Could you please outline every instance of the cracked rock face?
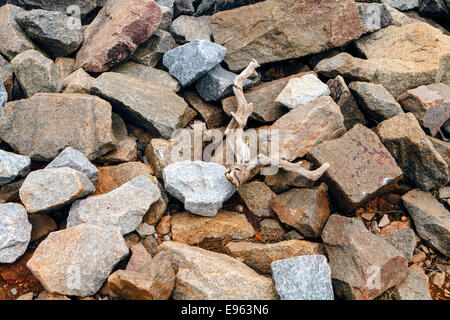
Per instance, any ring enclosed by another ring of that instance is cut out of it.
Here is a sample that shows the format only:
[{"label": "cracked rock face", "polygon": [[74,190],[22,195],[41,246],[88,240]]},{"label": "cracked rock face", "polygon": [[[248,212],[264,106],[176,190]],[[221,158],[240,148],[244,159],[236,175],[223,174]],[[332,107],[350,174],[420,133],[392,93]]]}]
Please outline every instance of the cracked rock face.
[{"label": "cracked rock face", "polygon": [[15,203],[0,204],[0,263],[14,263],[18,258],[24,254],[31,238],[31,231],[32,227],[28,220],[28,216],[27,212],[23,206]]},{"label": "cracked rock face", "polygon": [[164,185],[167,192],[185,204],[185,209],[195,214],[203,216],[215,216],[222,206],[223,202],[227,200],[235,193],[236,189],[225,177],[226,168],[219,164],[196,161],[184,161],[171,164],[164,168],[163,173]]},{"label": "cracked rock face", "polygon": [[116,264],[121,260],[126,257],[129,251],[123,238],[118,228],[98,225],[83,224],[74,227],[52,233],[40,244],[27,264],[27,266],[49,292],[72,296],[84,297],[93,295],[98,291]]}]

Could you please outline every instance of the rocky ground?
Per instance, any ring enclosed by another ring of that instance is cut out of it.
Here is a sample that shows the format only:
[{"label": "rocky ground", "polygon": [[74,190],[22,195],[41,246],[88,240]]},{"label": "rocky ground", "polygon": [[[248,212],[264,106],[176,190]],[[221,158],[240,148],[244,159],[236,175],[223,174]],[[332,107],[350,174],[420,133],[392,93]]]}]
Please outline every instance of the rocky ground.
[{"label": "rocky ground", "polygon": [[[70,1],[0,0],[0,300],[233,299],[288,299],[303,300],[362,299],[413,300],[450,299],[450,140],[450,0],[305,0],[78,0]],[[267,131],[279,133],[279,151],[284,167],[275,174],[264,175],[261,167],[251,171],[241,185],[229,177],[236,167],[222,159],[232,147],[230,141],[218,139],[226,128],[244,126],[246,133],[262,137]],[[236,75],[241,74],[245,96],[239,94]],[[304,177],[317,168],[323,169],[315,180]],[[251,66],[258,66],[257,74],[245,75]],[[242,107],[252,107],[242,119]]]}]

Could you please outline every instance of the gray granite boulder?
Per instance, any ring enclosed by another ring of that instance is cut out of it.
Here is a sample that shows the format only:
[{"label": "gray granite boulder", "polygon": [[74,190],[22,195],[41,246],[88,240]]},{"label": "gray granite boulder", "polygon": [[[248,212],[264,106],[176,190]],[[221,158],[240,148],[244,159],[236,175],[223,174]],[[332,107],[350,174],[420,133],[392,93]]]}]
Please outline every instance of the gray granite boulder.
[{"label": "gray granite boulder", "polygon": [[12,263],[25,253],[26,250],[31,237],[31,231],[32,227],[28,220],[28,216],[27,212],[23,206],[15,203],[0,204],[0,264],[5,263]]},{"label": "gray granite boulder", "polygon": [[85,199],[77,201],[71,207],[67,221],[67,226],[70,227],[84,223],[108,225],[118,227],[123,235],[134,231],[141,222],[143,217],[148,211],[151,205],[161,198],[161,194],[157,185],[145,176],[138,176],[138,177],[124,184],[118,188],[108,193],[89,197]]},{"label": "gray granite boulder", "polygon": [[334,296],[331,277],[331,270],[324,255],[304,255],[287,259],[275,261],[271,263],[272,276],[276,287],[277,292],[282,300],[334,300]]},{"label": "gray granite boulder", "polygon": [[77,199],[84,197],[95,192],[95,187],[83,173],[68,167],[58,168],[44,169],[31,172],[27,177],[19,191],[20,198],[29,213],[36,213],[49,211],[58,209],[66,205],[71,203]]},{"label": "gray granite boulder", "polygon": [[218,211],[222,206],[223,202],[227,200],[235,193],[236,189],[225,177],[226,167],[215,163],[209,163],[198,161],[184,161],[171,164],[164,168],[163,173],[164,185],[167,192],[185,204],[185,209],[197,215],[211,217],[216,215]]},{"label": "gray granite boulder", "polygon": [[30,171],[31,165],[31,161],[30,157],[16,154],[0,150],[0,185],[8,184],[9,183],[20,177],[25,177]]},{"label": "gray granite boulder", "polygon": [[97,180],[99,172],[97,168],[80,152],[70,147],[65,148],[51,163],[47,165],[47,169],[51,168],[55,168],[68,167],[76,170],[81,172],[86,175],[93,184]]},{"label": "gray granite boulder", "polygon": [[119,229],[111,226],[84,224],[52,233],[38,246],[27,266],[48,292],[81,297],[94,295],[101,287],[117,263],[127,256],[129,251]]},{"label": "gray granite boulder", "polygon": [[167,52],[163,58],[163,64],[168,68],[171,75],[178,79],[178,80],[183,87],[190,85],[205,75],[209,71],[219,64],[224,59],[226,52],[226,48],[206,40],[196,40],[178,47]]},{"label": "gray granite boulder", "polygon": [[386,27],[392,23],[392,19],[391,15],[389,11],[384,4],[372,3],[359,3],[358,6],[362,22],[363,33],[373,32],[385,27]]}]

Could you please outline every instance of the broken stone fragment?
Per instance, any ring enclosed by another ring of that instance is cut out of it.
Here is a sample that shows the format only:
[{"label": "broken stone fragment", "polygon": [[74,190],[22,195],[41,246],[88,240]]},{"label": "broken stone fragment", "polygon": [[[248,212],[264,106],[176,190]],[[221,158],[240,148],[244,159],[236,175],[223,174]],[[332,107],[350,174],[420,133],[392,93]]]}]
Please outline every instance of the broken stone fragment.
[{"label": "broken stone fragment", "polygon": [[411,261],[414,251],[416,244],[416,237],[414,231],[410,228],[404,228],[399,230],[395,230],[382,235],[382,237],[403,253],[408,262]]},{"label": "broken stone fragment", "polygon": [[401,284],[397,285],[395,289],[396,297],[399,300],[432,300],[428,286],[428,278],[422,268],[414,265],[408,269],[408,273],[406,279]]},{"label": "broken stone fragment", "polygon": [[374,32],[385,27],[386,27],[392,23],[392,19],[391,15],[389,11],[384,4],[370,3],[358,3],[358,7],[362,22],[362,29],[363,33]]},{"label": "broken stone fragment", "polygon": [[150,67],[155,67],[158,63],[165,53],[173,49],[176,43],[171,34],[168,32],[158,29],[152,36],[137,49],[135,53],[131,58],[132,61],[146,65]]},{"label": "broken stone fragment", "polygon": [[31,168],[31,161],[30,157],[16,154],[0,150],[0,185],[4,185],[9,183],[20,177],[24,177],[30,172]]},{"label": "broken stone fragment", "polygon": [[245,184],[241,186],[238,192],[240,196],[243,200],[249,210],[256,216],[265,218],[273,216],[273,212],[270,206],[270,202],[276,195],[264,182],[258,181],[254,181]]},{"label": "broken stone fragment", "polygon": [[217,105],[210,103],[205,102],[198,94],[195,90],[185,90],[183,96],[190,106],[194,109],[200,114],[206,125],[208,129],[218,128],[225,125],[227,118],[220,105]]},{"label": "broken stone fragment", "polygon": [[184,44],[196,40],[206,40],[210,41],[212,36],[211,23],[211,16],[207,16],[195,17],[185,15],[181,15],[173,21],[170,27],[170,31],[175,39],[179,44]]},{"label": "broken stone fragment", "polygon": [[92,85],[92,83],[95,79],[88,74],[84,69],[79,69],[70,74],[63,79],[63,85],[64,93],[73,93],[90,94],[90,90]]},{"label": "broken stone fragment", "polygon": [[[292,188],[310,188],[314,186],[314,181],[307,178],[302,175],[289,171],[283,169],[279,169],[278,173],[274,175],[267,175],[263,181],[276,193],[281,193],[287,191]],[[305,160],[303,160],[296,164],[307,170],[312,170],[312,164]]]}]

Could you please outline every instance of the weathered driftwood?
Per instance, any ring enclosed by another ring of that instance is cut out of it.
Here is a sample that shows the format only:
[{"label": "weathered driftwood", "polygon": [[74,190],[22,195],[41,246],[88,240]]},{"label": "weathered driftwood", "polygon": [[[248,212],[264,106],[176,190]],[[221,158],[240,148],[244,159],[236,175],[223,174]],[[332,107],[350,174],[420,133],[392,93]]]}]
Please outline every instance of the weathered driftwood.
[{"label": "weathered driftwood", "polygon": [[254,109],[253,104],[247,101],[243,91],[243,85],[245,80],[253,76],[257,75],[256,69],[260,66],[256,60],[252,60],[246,69],[239,75],[235,79],[233,90],[238,102],[237,112],[231,112],[232,118],[225,132],[227,144],[233,150],[236,160],[236,164],[232,166],[226,171],[226,178],[238,188],[252,177],[258,168],[269,166],[276,166],[290,172],[294,172],[316,182],[329,168],[330,164],[326,163],[316,170],[312,171],[307,170],[301,167],[301,162],[293,164],[283,159],[279,159],[277,154],[273,159],[261,153],[252,159],[250,149],[243,139],[243,133],[249,117],[252,113]]}]

